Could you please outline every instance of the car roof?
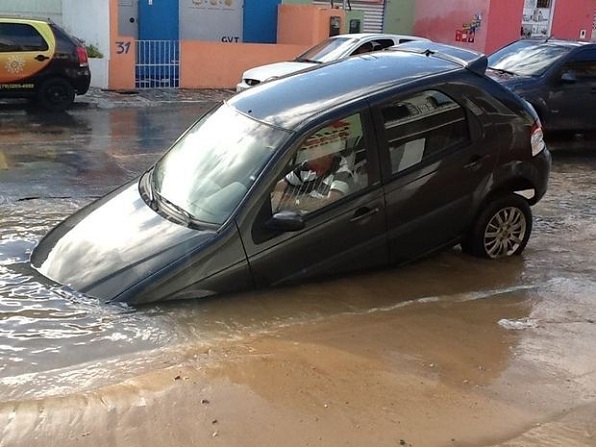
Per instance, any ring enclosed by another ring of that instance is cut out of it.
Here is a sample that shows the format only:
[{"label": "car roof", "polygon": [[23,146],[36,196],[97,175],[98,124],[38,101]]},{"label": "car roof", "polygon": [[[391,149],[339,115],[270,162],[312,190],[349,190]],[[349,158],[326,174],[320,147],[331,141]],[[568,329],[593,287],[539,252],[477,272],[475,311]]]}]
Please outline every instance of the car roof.
[{"label": "car roof", "polygon": [[569,40],[554,38],[529,38],[525,39],[521,39],[521,40],[530,44],[539,45],[546,45],[544,46],[552,45],[556,45],[574,47],[578,47],[580,46],[594,44],[594,42]]},{"label": "car roof", "polygon": [[6,22],[9,21],[13,23],[27,23],[31,24],[32,23],[46,24],[53,23],[48,19],[39,18],[33,17],[27,17],[18,15],[2,14],[0,17],[0,21]]},{"label": "car roof", "polygon": [[[434,52],[425,52],[406,47],[410,44],[403,44],[406,48],[402,51],[398,45],[390,50],[374,52],[326,64],[261,84],[238,94],[229,99],[227,103],[241,112],[263,122],[290,130],[296,130],[307,120],[332,108],[370,95],[375,92],[407,84],[413,81],[441,73],[465,69],[463,64],[453,58],[434,57]],[[486,60],[485,55],[474,53],[478,58]]]},{"label": "car roof", "polygon": [[344,34],[336,35],[329,38],[332,39],[338,39],[355,38],[363,40],[372,39],[379,39],[388,38],[400,40],[400,39],[425,40],[430,40],[424,37],[411,35],[394,34],[380,33],[350,33],[348,34]]}]

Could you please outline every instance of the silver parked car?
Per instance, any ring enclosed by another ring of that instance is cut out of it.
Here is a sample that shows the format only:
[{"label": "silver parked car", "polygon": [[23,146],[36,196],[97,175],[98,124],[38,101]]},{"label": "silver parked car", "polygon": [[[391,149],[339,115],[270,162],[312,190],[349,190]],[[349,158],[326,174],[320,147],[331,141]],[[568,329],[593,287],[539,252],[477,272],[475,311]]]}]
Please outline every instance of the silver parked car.
[{"label": "silver parked car", "polygon": [[376,51],[396,45],[416,40],[429,40],[422,37],[407,35],[381,34],[374,33],[358,33],[333,36],[319,43],[291,61],[279,62],[256,67],[243,72],[242,81],[236,85],[236,91],[240,92],[267,80],[274,79],[292,73],[298,72],[317,65],[346,58],[350,56],[367,52]]}]

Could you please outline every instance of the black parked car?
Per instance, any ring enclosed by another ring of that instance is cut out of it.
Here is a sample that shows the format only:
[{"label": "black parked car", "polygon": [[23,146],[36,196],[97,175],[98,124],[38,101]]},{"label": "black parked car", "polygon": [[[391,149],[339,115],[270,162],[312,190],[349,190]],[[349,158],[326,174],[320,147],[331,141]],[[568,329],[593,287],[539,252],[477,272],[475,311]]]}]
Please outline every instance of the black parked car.
[{"label": "black parked car", "polygon": [[488,56],[489,75],[523,97],[531,103],[539,114],[546,133],[582,133],[596,130],[596,43],[576,42],[552,39],[538,40],[527,39],[514,42]]},{"label": "black parked car", "polygon": [[546,192],[551,160],[536,113],[529,104],[485,76],[486,59],[482,54],[426,42],[353,58],[265,83],[234,96],[197,121],[150,170],[75,214],[51,231],[32,253],[32,264],[49,278],[104,301],[138,303],[203,296],[246,289],[295,283],[306,279],[402,263],[460,243],[465,252],[490,258],[520,254],[528,241],[532,224],[531,208]]},{"label": "black parked car", "polygon": [[51,21],[43,20],[0,16],[0,98],[26,98],[37,101],[45,108],[51,111],[62,111],[72,104],[76,95],[83,95],[88,91],[91,77],[86,49],[78,39],[70,35]]}]

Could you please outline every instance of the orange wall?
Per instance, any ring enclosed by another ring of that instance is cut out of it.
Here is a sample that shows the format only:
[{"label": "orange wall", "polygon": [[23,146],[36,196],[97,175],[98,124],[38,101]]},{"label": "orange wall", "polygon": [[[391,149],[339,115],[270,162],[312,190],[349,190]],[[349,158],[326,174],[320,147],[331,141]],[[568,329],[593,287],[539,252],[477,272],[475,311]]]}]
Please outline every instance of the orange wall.
[{"label": "orange wall", "polygon": [[110,0],[110,36],[109,75],[108,88],[112,90],[123,90],[135,88],[135,39],[128,37],[123,37],[118,35],[118,0]]},{"label": "orange wall", "polygon": [[[345,23],[344,11],[306,5],[280,5],[280,12],[278,30],[280,39],[278,44],[243,44],[197,41],[181,41],[180,56],[180,88],[235,88],[245,70],[259,65],[281,61],[291,60],[316,43],[328,37],[330,16],[339,15]],[[110,45],[109,90],[135,89],[135,39],[118,35],[118,0],[110,0]]]},{"label": "orange wall", "polygon": [[280,4],[278,10],[278,26],[277,43],[282,44],[303,44],[311,46],[329,37],[329,30],[330,18],[333,16],[340,16],[342,25],[341,29],[345,29],[345,14],[344,10],[325,8],[311,5],[285,4]]},{"label": "orange wall", "polygon": [[213,42],[182,41],[180,55],[180,87],[185,88],[234,88],[241,78],[242,72],[249,68],[268,63],[280,61],[291,60],[307,49],[310,45],[252,44],[240,44]]},{"label": "orange wall", "polygon": [[564,0],[559,0],[555,3],[554,16],[552,26],[552,34],[558,38],[576,40],[580,40],[580,30],[586,30],[586,35],[585,40],[590,40],[592,31],[592,24],[593,18],[596,13],[596,0],[576,0],[572,1]]}]

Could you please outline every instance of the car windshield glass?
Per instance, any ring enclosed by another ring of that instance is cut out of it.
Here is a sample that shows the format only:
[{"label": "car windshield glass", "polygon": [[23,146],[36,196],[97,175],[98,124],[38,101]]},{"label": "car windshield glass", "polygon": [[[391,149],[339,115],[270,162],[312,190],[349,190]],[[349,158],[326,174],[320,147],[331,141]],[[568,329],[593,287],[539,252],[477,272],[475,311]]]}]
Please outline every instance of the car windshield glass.
[{"label": "car windshield glass", "polygon": [[303,62],[313,62],[322,63],[331,61],[340,58],[346,50],[356,39],[347,37],[345,38],[338,38],[328,39],[316,45],[295,59],[296,61]]},{"label": "car windshield glass", "polygon": [[152,187],[157,197],[163,198],[181,212],[194,220],[217,224],[222,224],[231,214],[250,188],[271,156],[289,136],[289,132],[263,124],[241,114],[225,103],[193,125],[156,164],[152,178]]},{"label": "car windshield glass", "polygon": [[570,47],[553,43],[539,43],[521,40],[505,47],[489,56],[488,61],[488,66],[493,69],[506,71],[517,75],[530,76],[540,76],[557,60],[562,57],[570,51]]}]

